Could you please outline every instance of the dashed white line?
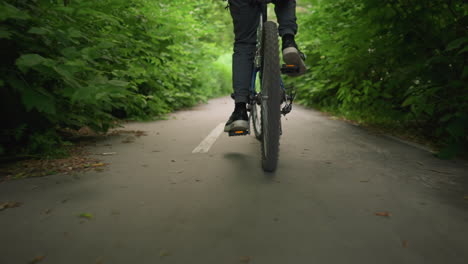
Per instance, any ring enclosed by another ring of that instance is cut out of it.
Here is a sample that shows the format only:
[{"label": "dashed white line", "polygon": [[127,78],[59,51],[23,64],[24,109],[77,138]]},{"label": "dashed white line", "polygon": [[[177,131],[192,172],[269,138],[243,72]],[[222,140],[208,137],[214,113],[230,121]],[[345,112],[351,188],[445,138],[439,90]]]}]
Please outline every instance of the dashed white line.
[{"label": "dashed white line", "polygon": [[224,129],[224,125],[225,124],[221,123],[219,125],[215,127],[205,139],[191,152],[194,153],[204,153],[208,152],[211,147],[215,142],[219,136],[220,136]]}]

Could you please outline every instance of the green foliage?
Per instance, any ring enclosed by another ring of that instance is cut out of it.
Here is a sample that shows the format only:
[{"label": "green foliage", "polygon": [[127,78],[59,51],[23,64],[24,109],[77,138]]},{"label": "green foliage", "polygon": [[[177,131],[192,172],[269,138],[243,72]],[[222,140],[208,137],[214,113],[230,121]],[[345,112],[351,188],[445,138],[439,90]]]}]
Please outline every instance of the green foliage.
[{"label": "green foliage", "polygon": [[382,125],[404,126],[424,131],[425,136],[447,147],[441,152],[451,157],[468,145],[468,70],[467,66],[468,36],[468,7],[462,0],[448,1],[443,0],[419,1],[396,0],[304,0],[300,3],[306,7],[299,15],[300,32],[299,41],[308,57],[309,73],[302,79],[288,81],[299,89],[300,101],[305,104],[329,109],[347,116]]},{"label": "green foliage", "polygon": [[114,125],[117,118],[136,119],[150,119],[182,107],[190,106],[214,96],[227,93],[226,83],[229,79],[224,63],[217,58],[229,49],[225,32],[232,32],[225,27],[229,24],[228,12],[223,11],[223,2],[210,0],[194,1],[182,0],[162,1],[140,0],[104,0],[100,1],[76,0],[65,6],[63,1],[27,0],[1,0],[0,52],[3,60],[0,65],[0,96],[2,113],[8,113],[0,142],[2,149],[11,149],[20,144],[26,146],[23,150],[33,153],[50,151],[62,142],[55,131],[64,127],[77,129],[86,125],[96,131],[105,131]]}]

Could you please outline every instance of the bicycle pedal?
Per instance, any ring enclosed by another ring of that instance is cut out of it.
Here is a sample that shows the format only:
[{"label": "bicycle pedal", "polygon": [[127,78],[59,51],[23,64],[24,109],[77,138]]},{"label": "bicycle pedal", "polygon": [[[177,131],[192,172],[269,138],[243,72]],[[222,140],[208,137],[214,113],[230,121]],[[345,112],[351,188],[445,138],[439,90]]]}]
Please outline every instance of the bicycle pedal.
[{"label": "bicycle pedal", "polygon": [[229,136],[241,136],[250,134],[248,130],[233,130],[235,131],[230,131],[228,132]]},{"label": "bicycle pedal", "polygon": [[298,65],[287,64],[283,64],[281,68],[281,72],[282,74],[299,73],[300,69]]}]

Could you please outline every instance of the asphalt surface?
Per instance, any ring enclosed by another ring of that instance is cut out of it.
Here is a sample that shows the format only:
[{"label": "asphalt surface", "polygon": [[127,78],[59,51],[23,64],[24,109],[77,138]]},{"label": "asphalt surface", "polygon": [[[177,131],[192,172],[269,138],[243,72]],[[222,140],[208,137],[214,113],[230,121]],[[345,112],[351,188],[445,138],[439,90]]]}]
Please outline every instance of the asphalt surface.
[{"label": "asphalt surface", "polygon": [[[110,164],[104,171],[11,181],[0,184],[0,201],[21,201],[23,206],[0,211],[0,264],[28,263],[38,256],[45,256],[39,263],[73,264],[168,263],[179,264],[198,263],[209,264],[250,263],[255,264],[342,263],[464,263],[468,263],[468,201],[463,197],[467,195],[468,163],[458,160],[446,161],[437,159],[429,152],[382,135],[376,135],[346,122],[330,119],[318,112],[297,106],[283,123],[278,170],[273,174],[263,173],[260,162],[260,146],[253,136],[232,137],[212,131],[226,121],[232,110],[232,100],[221,98],[191,109],[174,113],[168,120],[128,124],[125,129],[146,131],[147,135],[122,143],[128,135],[114,136],[98,142],[88,150]],[[210,133],[214,139],[207,152],[193,152]],[[87,212],[94,217],[88,220],[77,216]],[[115,152],[115,156],[99,156],[105,152]]]}]

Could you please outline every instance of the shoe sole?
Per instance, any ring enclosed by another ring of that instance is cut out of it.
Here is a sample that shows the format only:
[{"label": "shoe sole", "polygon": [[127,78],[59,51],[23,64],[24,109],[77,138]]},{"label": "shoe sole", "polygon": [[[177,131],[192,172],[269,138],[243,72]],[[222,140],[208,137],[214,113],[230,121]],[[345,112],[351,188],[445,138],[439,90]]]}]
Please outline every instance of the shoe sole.
[{"label": "shoe sole", "polygon": [[241,131],[248,130],[249,128],[249,122],[245,120],[237,120],[233,122],[229,125],[226,125],[224,129],[224,132],[234,131],[237,130],[243,130]]},{"label": "shoe sole", "polygon": [[306,67],[301,57],[300,56],[299,51],[294,47],[289,47],[283,50],[283,59],[286,64],[291,65],[295,65],[299,67],[299,72],[297,73],[288,73],[288,76],[296,77],[297,76],[303,75],[306,71]]}]

